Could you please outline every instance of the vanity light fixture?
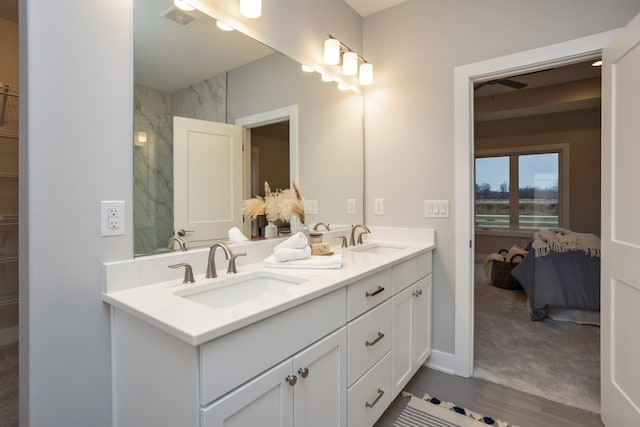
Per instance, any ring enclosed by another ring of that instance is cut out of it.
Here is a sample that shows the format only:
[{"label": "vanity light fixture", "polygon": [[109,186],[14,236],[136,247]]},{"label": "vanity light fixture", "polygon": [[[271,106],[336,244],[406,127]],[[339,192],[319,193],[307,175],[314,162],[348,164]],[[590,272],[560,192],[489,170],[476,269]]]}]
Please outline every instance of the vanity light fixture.
[{"label": "vanity light fixture", "polygon": [[324,45],[324,60],[325,64],[330,65],[337,65],[340,60],[340,45],[341,45],[340,41],[334,38],[330,37],[331,38],[325,40]]},{"label": "vanity light fixture", "polygon": [[261,16],[262,6],[262,0],[240,0],[240,13],[244,16],[252,19],[257,18]]},{"label": "vanity light fixture", "polygon": [[365,60],[365,59],[333,36],[329,34],[324,43],[324,62],[328,65],[337,65],[341,66],[343,75],[348,76],[354,76],[359,74],[359,81],[360,85],[369,85],[373,83],[373,65]]},{"label": "vanity light fixture", "polygon": [[357,53],[349,51],[343,54],[342,69],[342,73],[346,76],[353,76],[357,74],[358,70],[358,57]]},{"label": "vanity light fixture", "polygon": [[179,9],[186,11],[193,11],[196,9],[184,0],[174,0],[174,6],[175,6]]},{"label": "vanity light fixture", "polygon": [[371,85],[373,82],[373,64],[365,62],[360,65],[359,71],[359,83],[362,85]]},{"label": "vanity light fixture", "polygon": [[221,21],[217,20],[216,21],[216,27],[223,31],[234,31],[234,28],[228,25]]}]

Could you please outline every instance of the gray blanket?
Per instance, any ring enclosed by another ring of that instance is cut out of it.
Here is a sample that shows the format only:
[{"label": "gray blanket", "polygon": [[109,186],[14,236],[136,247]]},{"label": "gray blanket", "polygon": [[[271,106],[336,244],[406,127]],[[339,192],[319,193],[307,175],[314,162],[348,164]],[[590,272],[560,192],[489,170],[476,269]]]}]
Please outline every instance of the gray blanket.
[{"label": "gray blanket", "polygon": [[514,268],[511,274],[520,282],[530,301],[532,311],[531,320],[542,320],[546,315],[546,307],[555,307],[594,310],[600,310],[600,258],[596,256],[591,256],[582,251],[552,252],[544,256],[536,257],[532,249],[520,264]]}]

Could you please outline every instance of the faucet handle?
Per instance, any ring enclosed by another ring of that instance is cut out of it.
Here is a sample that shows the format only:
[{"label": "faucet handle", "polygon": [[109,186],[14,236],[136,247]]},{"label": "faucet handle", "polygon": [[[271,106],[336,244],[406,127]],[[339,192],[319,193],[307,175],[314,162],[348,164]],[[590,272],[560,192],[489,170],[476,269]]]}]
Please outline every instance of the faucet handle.
[{"label": "faucet handle", "polygon": [[237,273],[236,260],[237,257],[241,256],[245,256],[248,254],[246,253],[239,253],[237,254],[231,254],[228,265],[227,273],[229,274],[233,274]]},{"label": "faucet handle", "polygon": [[347,238],[347,237],[343,235],[340,235],[336,237],[341,240],[341,248],[343,248],[348,247]]},{"label": "faucet handle", "polygon": [[191,265],[187,263],[179,263],[177,264],[169,265],[170,268],[174,268],[185,267],[183,282],[185,284],[191,283],[195,283],[195,280],[193,275],[193,271]]},{"label": "faucet handle", "polygon": [[363,234],[369,234],[365,231],[359,233],[357,239],[357,244],[363,244]]}]

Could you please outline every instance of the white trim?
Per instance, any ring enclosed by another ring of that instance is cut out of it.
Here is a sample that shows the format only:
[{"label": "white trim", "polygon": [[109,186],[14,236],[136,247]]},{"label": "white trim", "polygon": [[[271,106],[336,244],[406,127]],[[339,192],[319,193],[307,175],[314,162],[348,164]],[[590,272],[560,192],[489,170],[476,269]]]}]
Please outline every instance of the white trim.
[{"label": "white trim", "polygon": [[11,328],[0,329],[0,347],[3,346],[15,343],[19,341],[19,326],[9,327]]},{"label": "white trim", "polygon": [[446,373],[452,375],[454,374],[455,362],[455,354],[447,353],[435,350],[432,350],[430,357],[426,360],[423,366]]},{"label": "white trim", "polygon": [[471,376],[473,369],[473,239],[474,234],[473,213],[473,161],[474,157],[473,126],[473,82],[504,77],[570,64],[600,56],[601,50],[612,40],[618,29],[597,34],[548,46],[458,67],[454,71],[455,163],[455,266],[455,366],[454,373],[464,377]]},{"label": "white trim", "polygon": [[290,166],[290,180],[299,183],[299,169],[298,148],[299,144],[298,139],[298,105],[293,105],[278,109],[236,119],[235,124],[247,129],[280,122],[285,120],[289,120],[289,144]]}]

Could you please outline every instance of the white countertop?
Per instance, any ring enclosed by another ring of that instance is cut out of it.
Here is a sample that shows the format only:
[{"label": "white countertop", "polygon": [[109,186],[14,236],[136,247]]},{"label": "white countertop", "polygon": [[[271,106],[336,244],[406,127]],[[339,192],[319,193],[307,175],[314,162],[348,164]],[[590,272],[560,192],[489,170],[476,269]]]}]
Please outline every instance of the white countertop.
[{"label": "white countertop", "polygon": [[[351,248],[333,248],[334,252],[342,254],[342,269],[302,269],[266,268],[261,261],[239,266],[237,275],[226,275],[226,264],[218,263],[218,278],[206,279],[203,274],[195,274],[196,284],[183,284],[181,279],[172,279],[167,281],[103,293],[102,300],[116,308],[131,314],[192,345],[198,345],[341,288],[359,279],[425,252],[433,250],[435,246],[434,242],[384,241],[376,239],[375,244],[391,244],[403,247],[386,254],[376,254],[356,251]],[[309,279],[303,283],[270,293],[261,297],[228,307],[220,308],[213,308],[180,296],[175,293],[190,288],[209,286],[218,282],[223,282],[230,277],[239,278],[257,271],[267,271],[284,276]]]}]

